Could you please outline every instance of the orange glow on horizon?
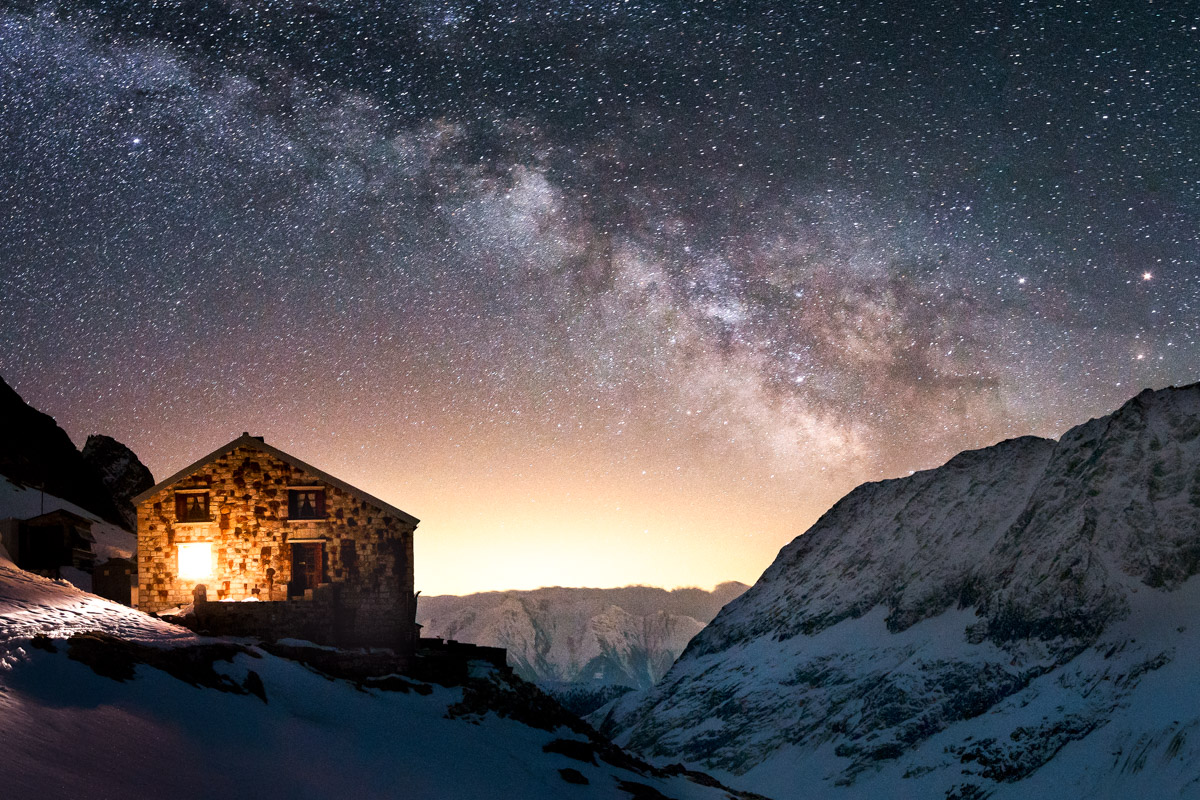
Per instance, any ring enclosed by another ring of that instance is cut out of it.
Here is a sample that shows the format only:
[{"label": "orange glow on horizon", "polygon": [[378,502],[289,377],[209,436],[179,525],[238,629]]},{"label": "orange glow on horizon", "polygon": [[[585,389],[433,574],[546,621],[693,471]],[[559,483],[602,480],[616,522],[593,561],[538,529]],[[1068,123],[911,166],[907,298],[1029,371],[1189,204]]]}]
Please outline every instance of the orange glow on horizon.
[{"label": "orange glow on horizon", "polygon": [[[328,407],[325,419],[278,415],[266,398],[260,415],[224,425],[219,409],[202,412],[183,429],[167,424],[156,430],[118,431],[158,477],[167,476],[249,430],[275,446],[420,518],[415,540],[416,589],[427,595],[563,586],[613,587],[640,584],[669,588],[696,586],[708,589],[727,580],[753,584],[785,545],[804,532],[824,511],[861,481],[895,476],[940,464],[965,446],[985,446],[1006,436],[983,427],[966,441],[918,439],[889,461],[852,429],[830,427],[818,419],[764,418],[761,427],[725,427],[724,419],[680,414],[669,429],[630,422],[620,410],[596,410],[596,420],[582,420],[570,427],[524,418],[512,425],[487,424],[472,416],[423,426],[389,425],[376,405]],[[462,403],[450,410],[467,417],[471,409]]]}]

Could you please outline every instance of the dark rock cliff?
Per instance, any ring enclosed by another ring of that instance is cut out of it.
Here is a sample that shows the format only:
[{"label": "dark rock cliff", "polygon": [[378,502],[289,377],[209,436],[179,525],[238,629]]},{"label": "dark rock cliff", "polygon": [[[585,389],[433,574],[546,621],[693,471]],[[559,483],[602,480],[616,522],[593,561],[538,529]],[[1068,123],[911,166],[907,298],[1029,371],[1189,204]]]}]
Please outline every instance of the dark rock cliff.
[{"label": "dark rock cliff", "polygon": [[31,407],[0,378],[0,425],[4,426],[0,439],[0,473],[12,481],[25,486],[43,489],[48,493],[69,501],[111,522],[123,526],[127,523],[96,470],[87,462],[53,418]]},{"label": "dark rock cliff", "polygon": [[93,469],[112,498],[128,529],[136,531],[136,509],[130,499],[155,485],[151,472],[127,446],[108,436],[95,434],[89,436],[82,451],[83,460]]}]

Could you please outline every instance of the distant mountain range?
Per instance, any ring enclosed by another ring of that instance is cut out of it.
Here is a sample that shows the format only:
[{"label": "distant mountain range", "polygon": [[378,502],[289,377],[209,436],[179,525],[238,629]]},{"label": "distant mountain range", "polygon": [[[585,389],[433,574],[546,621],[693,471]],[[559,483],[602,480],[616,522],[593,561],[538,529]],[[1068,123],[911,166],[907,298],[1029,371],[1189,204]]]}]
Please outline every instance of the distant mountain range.
[{"label": "distant mountain range", "polygon": [[463,596],[424,596],[419,599],[417,621],[424,626],[423,634],[509,649],[509,662],[520,676],[551,688],[563,683],[599,686],[649,687],[662,677],[687,644],[716,614],[721,607],[747,589],[743,583],[722,583],[711,592],[694,588],[668,590],[642,586],[607,589],[550,587],[529,591],[488,592]]},{"label": "distant mountain range", "polygon": [[623,696],[591,717],[595,724],[647,757],[706,769],[732,785],[774,796],[970,798],[1195,797],[1200,790],[1200,584],[1193,576],[1200,571],[1200,385],[1140,394],[1113,414],[1072,428],[1059,441],[1025,437],[957,456],[944,466],[900,479],[859,486],[783,550],[755,586],[727,605],[655,687]]}]

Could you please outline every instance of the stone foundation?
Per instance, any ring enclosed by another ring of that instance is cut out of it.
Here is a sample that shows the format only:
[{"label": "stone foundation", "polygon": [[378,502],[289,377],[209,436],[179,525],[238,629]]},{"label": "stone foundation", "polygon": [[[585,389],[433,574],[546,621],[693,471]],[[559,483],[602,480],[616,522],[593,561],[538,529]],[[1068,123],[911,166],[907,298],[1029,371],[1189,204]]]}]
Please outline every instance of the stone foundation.
[{"label": "stone foundation", "polygon": [[364,613],[361,608],[345,606],[336,587],[331,585],[317,590],[311,598],[266,602],[214,602],[196,597],[191,615],[181,620],[196,632],[224,635],[252,637],[271,642],[291,638],[338,647],[379,647],[402,651],[413,650],[420,627],[404,621],[392,613]]}]

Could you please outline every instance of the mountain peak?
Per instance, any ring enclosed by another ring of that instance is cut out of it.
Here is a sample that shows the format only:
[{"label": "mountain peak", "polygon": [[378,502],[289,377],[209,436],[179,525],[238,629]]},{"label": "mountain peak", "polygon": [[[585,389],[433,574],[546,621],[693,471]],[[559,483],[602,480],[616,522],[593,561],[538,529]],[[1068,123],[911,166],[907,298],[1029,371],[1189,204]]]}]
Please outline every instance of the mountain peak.
[{"label": "mountain peak", "polygon": [[136,530],[136,511],[130,499],[155,485],[152,474],[140,461],[134,452],[123,444],[109,436],[94,434],[89,436],[82,451],[83,460],[92,467],[111,496],[127,527],[131,530]]},{"label": "mountain peak", "polygon": [[67,434],[52,417],[29,406],[17,393],[0,378],[0,419],[5,427],[0,438],[0,473],[16,483],[40,489],[71,502],[117,524],[127,524],[94,470],[74,446]]},{"label": "mountain peak", "polygon": [[[857,487],[785,548],[754,586],[719,612],[654,690],[621,698],[602,722],[621,740],[655,757],[694,763],[731,776],[745,775],[742,786],[767,793],[806,774],[824,791],[926,769],[924,783],[952,796],[964,774],[977,775],[981,796],[996,790],[995,771],[984,770],[969,739],[994,728],[997,741],[1024,741],[1021,777],[1029,776],[1071,740],[1085,738],[1112,719],[1112,705],[1127,702],[1143,674],[1171,663],[1169,641],[1138,641],[1128,630],[1161,629],[1165,638],[1184,637],[1180,652],[1192,646],[1189,614],[1179,617],[1177,594],[1200,569],[1200,384],[1140,393],[1113,413],[1071,428],[1058,441],[1025,436],[957,455],[939,468]],[[1034,727],[985,712],[1033,706],[1046,718]],[[1096,647],[1113,653],[1105,664],[1092,663]],[[932,753],[962,753],[962,758],[928,756]],[[1178,631],[1161,623],[1178,617]]]}]

